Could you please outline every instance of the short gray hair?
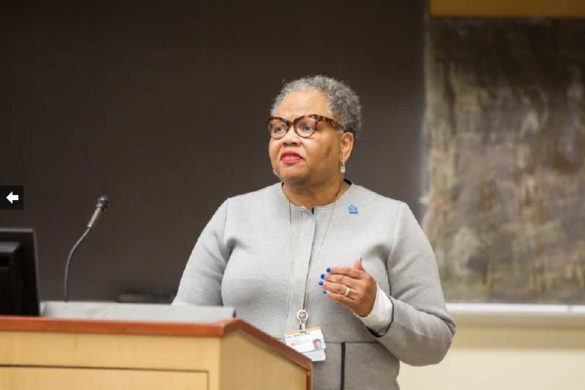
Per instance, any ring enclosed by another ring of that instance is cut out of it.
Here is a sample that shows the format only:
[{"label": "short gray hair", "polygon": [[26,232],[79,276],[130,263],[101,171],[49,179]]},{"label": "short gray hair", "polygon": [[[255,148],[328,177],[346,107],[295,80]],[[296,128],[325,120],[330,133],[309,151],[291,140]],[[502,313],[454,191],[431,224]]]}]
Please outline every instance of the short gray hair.
[{"label": "short gray hair", "polygon": [[355,92],[346,84],[327,76],[320,75],[310,76],[287,82],[283,87],[275,99],[270,114],[274,116],[279,106],[287,95],[294,92],[313,90],[326,94],[328,98],[328,106],[335,118],[341,122],[345,127],[346,131],[352,132],[356,138],[361,132],[361,107],[359,98]]}]

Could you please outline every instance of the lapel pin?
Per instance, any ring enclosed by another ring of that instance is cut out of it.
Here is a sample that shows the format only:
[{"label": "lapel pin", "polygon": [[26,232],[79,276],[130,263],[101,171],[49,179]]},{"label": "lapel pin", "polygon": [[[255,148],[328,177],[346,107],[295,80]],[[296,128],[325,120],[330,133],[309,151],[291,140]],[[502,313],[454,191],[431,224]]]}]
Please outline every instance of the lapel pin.
[{"label": "lapel pin", "polygon": [[350,214],[358,214],[358,209],[354,204],[350,204],[348,207],[348,210]]}]

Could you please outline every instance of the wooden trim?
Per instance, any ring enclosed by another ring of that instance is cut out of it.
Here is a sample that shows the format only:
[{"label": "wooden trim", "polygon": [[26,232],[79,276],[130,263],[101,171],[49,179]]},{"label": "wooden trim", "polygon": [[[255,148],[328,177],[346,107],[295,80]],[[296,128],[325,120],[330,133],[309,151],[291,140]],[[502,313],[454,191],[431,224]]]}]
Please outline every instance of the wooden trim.
[{"label": "wooden trim", "polygon": [[241,332],[260,342],[273,351],[291,361],[306,370],[312,375],[312,364],[311,360],[267,334],[238,318],[232,318],[213,323],[179,323],[97,320],[70,319],[39,317],[0,316],[0,331],[41,332],[110,334],[169,336],[212,337],[222,337],[235,332]]},{"label": "wooden trim", "polygon": [[430,15],[435,16],[500,17],[532,17],[541,18],[545,17],[560,18],[585,18],[585,1],[581,0],[430,0]]},{"label": "wooden trim", "polygon": [[0,316],[0,331],[46,332],[77,333],[108,334],[149,335],[165,335],[172,336],[221,337],[225,335],[226,328],[229,329],[230,322],[242,321],[235,319],[208,324],[196,323],[198,324],[180,323],[124,321],[70,319],[38,317]]}]

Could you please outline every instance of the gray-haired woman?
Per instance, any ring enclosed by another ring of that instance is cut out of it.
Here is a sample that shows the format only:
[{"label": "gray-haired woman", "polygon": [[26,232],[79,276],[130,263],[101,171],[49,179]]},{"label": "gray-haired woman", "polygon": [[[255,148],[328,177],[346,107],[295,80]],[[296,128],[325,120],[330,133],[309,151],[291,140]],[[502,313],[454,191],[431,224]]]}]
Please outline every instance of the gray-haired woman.
[{"label": "gray-haired woman", "polygon": [[415,366],[438,363],[448,350],[455,330],[455,324],[446,311],[435,260],[431,247],[406,203],[381,196],[345,179],[345,168],[361,126],[361,109],[357,95],[345,84],[324,76],[301,78],[286,84],[276,99],[267,123],[270,138],[268,150],[273,170],[281,182],[254,192],[230,198],[221,205],[201,234],[189,259],[182,277],[175,303],[233,306],[240,317],[273,336],[285,340],[299,330],[310,329],[309,343],[317,336],[324,340],[321,350],[304,352],[314,360],[314,386],[315,390],[398,389],[399,360]]}]

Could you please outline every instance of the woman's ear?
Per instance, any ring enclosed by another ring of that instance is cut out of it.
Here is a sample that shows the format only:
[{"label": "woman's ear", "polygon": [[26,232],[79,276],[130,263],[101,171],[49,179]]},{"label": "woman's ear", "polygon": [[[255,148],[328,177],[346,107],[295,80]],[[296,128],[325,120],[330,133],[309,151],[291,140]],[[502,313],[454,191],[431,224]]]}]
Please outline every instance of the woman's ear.
[{"label": "woman's ear", "polygon": [[346,163],[350,157],[353,147],[355,138],[353,133],[349,132],[344,132],[340,138],[340,159],[341,159],[340,163]]}]

